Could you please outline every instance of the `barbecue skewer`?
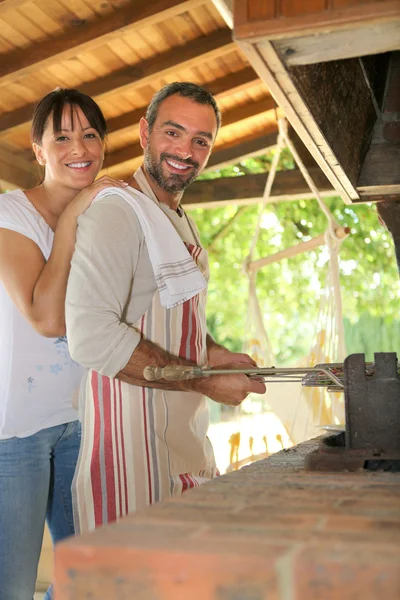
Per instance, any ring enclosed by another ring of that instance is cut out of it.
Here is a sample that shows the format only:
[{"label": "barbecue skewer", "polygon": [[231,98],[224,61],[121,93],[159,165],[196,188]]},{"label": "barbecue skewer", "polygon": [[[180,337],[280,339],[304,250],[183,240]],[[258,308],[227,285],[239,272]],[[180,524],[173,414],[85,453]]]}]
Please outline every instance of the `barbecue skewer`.
[{"label": "barbecue skewer", "polygon": [[196,365],[192,366],[172,365],[168,365],[164,367],[149,366],[144,369],[144,378],[148,381],[158,381],[162,379],[169,381],[182,381],[202,377],[206,377],[214,375],[244,374],[251,378],[262,379],[268,378],[268,381],[280,382],[285,381],[302,381],[301,375],[312,372],[322,372],[331,380],[334,385],[343,390],[343,385],[339,379],[331,372],[327,369],[321,368],[300,368],[295,367],[291,368],[274,368],[276,367],[266,368],[246,367],[233,369],[213,368],[207,366],[203,367]]}]

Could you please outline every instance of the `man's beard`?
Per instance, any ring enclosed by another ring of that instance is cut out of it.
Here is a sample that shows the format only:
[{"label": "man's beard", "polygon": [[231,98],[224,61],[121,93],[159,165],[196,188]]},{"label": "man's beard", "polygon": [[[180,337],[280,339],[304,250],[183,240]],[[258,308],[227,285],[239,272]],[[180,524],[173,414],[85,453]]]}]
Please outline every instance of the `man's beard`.
[{"label": "man's beard", "polygon": [[[158,160],[149,143],[148,143],[144,153],[144,164],[147,171],[152,178],[165,192],[173,194],[181,192],[191,183],[192,183],[199,173],[199,163],[190,159],[183,159],[177,156],[165,153],[162,152]],[[190,175],[186,175],[177,173],[171,173],[165,175],[162,168],[163,162],[167,159],[192,166],[193,167],[190,171]]]}]

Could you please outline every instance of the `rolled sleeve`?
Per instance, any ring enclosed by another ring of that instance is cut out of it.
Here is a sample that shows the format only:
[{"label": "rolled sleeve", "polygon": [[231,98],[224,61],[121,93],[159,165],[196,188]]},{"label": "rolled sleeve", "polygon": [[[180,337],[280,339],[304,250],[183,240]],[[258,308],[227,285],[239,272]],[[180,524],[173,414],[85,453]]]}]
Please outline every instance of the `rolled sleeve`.
[{"label": "rolled sleeve", "polygon": [[139,332],[130,324],[124,321],[125,310],[130,298],[134,274],[137,263],[141,241],[137,220],[130,209],[126,210],[121,199],[111,195],[93,204],[80,218],[75,250],[72,260],[66,298],[66,321],[68,342],[71,355],[73,359],[84,366],[95,370],[109,377],[115,377],[118,372],[125,367],[141,338]]}]

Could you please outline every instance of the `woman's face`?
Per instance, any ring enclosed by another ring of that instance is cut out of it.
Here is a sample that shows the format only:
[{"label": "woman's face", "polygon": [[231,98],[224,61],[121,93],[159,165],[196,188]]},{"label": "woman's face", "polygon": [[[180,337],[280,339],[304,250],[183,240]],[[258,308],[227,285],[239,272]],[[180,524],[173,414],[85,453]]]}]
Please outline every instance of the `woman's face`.
[{"label": "woman's face", "polygon": [[45,182],[55,182],[59,184],[79,191],[93,182],[102,167],[104,156],[104,144],[99,134],[90,124],[81,109],[77,106],[72,106],[73,119],[71,119],[71,106],[65,106],[61,122],[61,131],[53,132],[53,119],[51,114],[45,128],[41,144],[32,144],[38,162],[45,166]]}]

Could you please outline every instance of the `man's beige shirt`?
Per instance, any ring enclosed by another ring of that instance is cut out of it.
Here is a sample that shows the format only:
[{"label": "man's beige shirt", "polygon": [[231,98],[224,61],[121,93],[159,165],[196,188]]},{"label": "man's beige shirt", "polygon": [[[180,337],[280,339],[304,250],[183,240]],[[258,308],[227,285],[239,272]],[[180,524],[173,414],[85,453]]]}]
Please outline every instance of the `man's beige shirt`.
[{"label": "man's beige shirt", "polygon": [[[140,335],[133,326],[149,307],[157,287],[143,234],[134,210],[120,197],[110,192],[109,196],[94,203],[79,219],[76,246],[72,261],[66,296],[66,318],[68,343],[71,355],[79,363],[112,378],[125,367],[140,340]],[[159,203],[160,207],[168,217],[182,239],[196,245],[197,228],[182,210],[180,215],[165,204]]]}]

